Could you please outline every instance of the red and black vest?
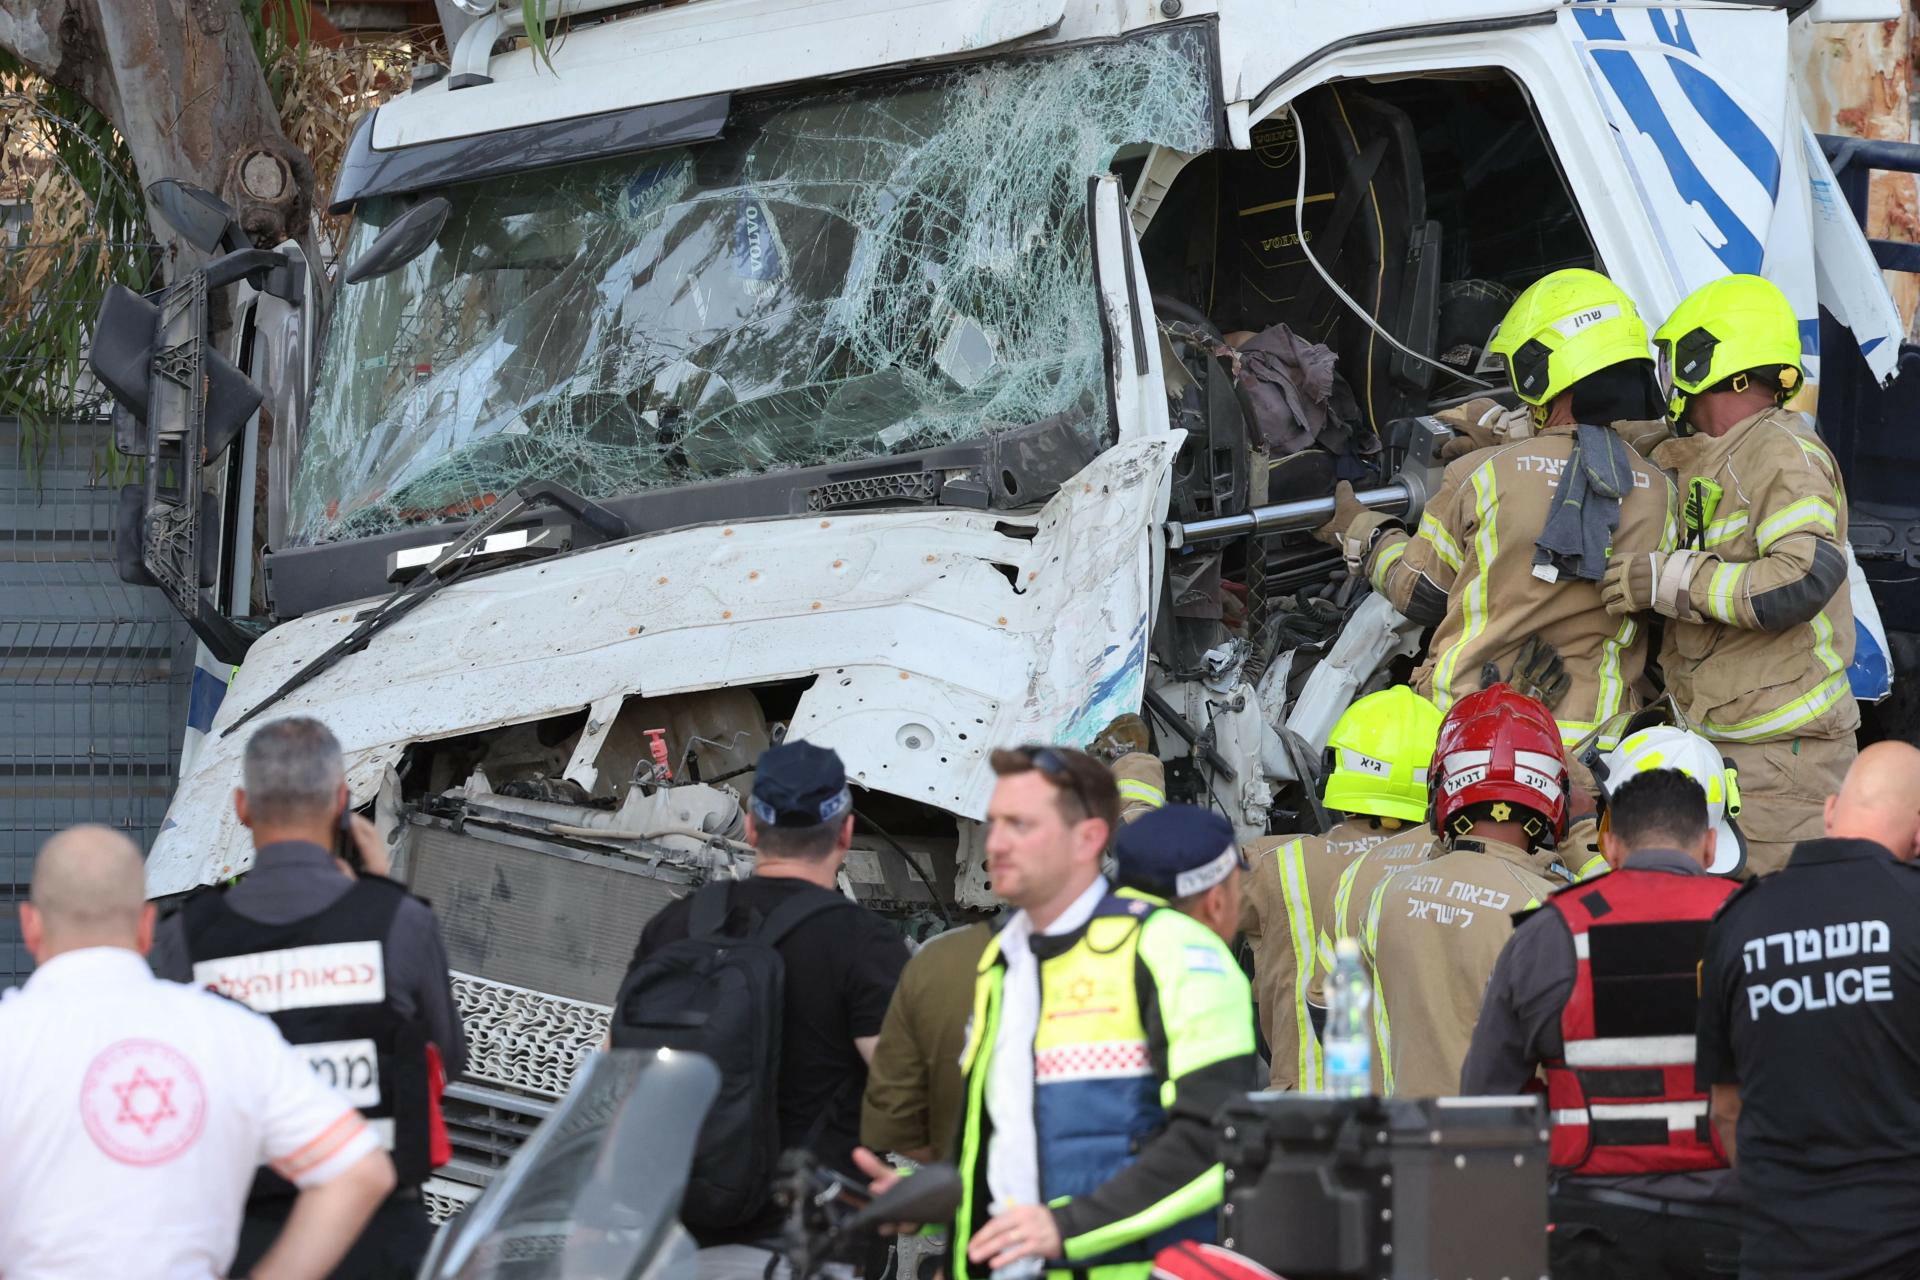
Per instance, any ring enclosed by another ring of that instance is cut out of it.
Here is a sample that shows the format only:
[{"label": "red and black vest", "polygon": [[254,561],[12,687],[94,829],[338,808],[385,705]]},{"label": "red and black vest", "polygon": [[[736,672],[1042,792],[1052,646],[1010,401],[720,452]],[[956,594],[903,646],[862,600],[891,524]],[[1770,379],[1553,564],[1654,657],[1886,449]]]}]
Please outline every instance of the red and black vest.
[{"label": "red and black vest", "polygon": [[[190,897],[181,911],[194,984],[234,999],[270,1017],[316,1072],[361,1111],[391,1154],[400,1188],[418,1187],[431,1172],[429,1070],[424,1022],[398,1013],[389,990],[385,939],[408,892],[396,882],[364,875],[343,896],[318,914],[284,924],[267,924],[240,914],[227,904],[224,889],[206,889]],[[293,1195],[293,1185],[262,1168],[251,1191],[253,1199]]]},{"label": "red and black vest", "polygon": [[1545,904],[1565,919],[1575,948],[1576,978],[1561,1017],[1565,1057],[1545,1064],[1551,1121],[1550,1161],[1556,1168],[1588,1176],[1700,1171],[1727,1167],[1709,1120],[1707,1094],[1697,1088],[1694,1075],[1698,972],[1712,915],[1739,886],[1723,878],[1626,869],[1557,892]]}]

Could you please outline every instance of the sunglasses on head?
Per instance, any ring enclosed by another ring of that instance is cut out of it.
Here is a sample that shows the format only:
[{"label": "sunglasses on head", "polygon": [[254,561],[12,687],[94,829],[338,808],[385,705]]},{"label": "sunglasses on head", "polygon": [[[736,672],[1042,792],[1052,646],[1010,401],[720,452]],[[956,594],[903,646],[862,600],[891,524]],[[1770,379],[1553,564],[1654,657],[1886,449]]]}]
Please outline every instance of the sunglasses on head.
[{"label": "sunglasses on head", "polygon": [[1041,744],[1027,744],[1014,749],[1026,758],[1031,766],[1057,787],[1067,791],[1072,795],[1083,813],[1091,815],[1093,809],[1079,779],[1071,770],[1065,758],[1054,748]]}]

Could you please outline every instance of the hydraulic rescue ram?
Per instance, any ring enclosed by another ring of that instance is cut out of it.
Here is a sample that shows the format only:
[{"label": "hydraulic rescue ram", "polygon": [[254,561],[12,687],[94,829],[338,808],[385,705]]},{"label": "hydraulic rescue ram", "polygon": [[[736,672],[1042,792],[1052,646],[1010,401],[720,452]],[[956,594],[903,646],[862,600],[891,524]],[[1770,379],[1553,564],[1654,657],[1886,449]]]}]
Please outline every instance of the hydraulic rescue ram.
[{"label": "hydraulic rescue ram", "polygon": [[[1434,417],[1410,419],[1401,468],[1387,484],[1354,492],[1357,500],[1370,509],[1400,516],[1410,527],[1416,523],[1429,497],[1437,490],[1445,465],[1439,450],[1454,434],[1450,428]],[[1292,500],[1255,507],[1237,514],[1185,522],[1171,521],[1164,525],[1170,547],[1175,548],[1244,536],[1258,536],[1315,529],[1335,515],[1336,501],[1330,496]]]}]

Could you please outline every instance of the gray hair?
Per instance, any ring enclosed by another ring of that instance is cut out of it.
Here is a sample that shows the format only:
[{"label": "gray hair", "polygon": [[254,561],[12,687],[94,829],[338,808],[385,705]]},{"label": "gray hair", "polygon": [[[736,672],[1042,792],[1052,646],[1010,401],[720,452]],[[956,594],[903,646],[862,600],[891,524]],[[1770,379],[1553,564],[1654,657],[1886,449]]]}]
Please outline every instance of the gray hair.
[{"label": "gray hair", "polygon": [[272,824],[330,819],[339,788],[344,779],[344,765],[340,743],[318,719],[293,717],[272,722],[256,730],[246,745],[243,767],[243,785],[252,820]]}]

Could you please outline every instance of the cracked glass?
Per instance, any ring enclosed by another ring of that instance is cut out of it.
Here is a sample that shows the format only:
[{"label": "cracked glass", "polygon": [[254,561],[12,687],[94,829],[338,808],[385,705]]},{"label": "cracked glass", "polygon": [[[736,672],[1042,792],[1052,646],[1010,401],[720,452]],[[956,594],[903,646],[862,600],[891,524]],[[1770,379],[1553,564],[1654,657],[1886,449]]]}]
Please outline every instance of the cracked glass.
[{"label": "cracked glass", "polygon": [[[310,544],[469,515],[527,478],[551,479],[596,498],[790,468],[886,455],[1002,432],[1059,414],[1079,414],[1090,436],[1106,431],[1103,343],[1086,222],[1087,179],[1106,172],[1120,147],[1151,142],[1193,152],[1212,145],[1212,99],[1204,30],[1183,26],[1120,42],[825,92],[736,104],[722,139],[692,147],[586,163],[442,190],[454,208],[436,242],[398,272],[339,291],[291,498],[291,541]],[[364,202],[342,260],[350,263],[412,200],[397,195]]]}]

